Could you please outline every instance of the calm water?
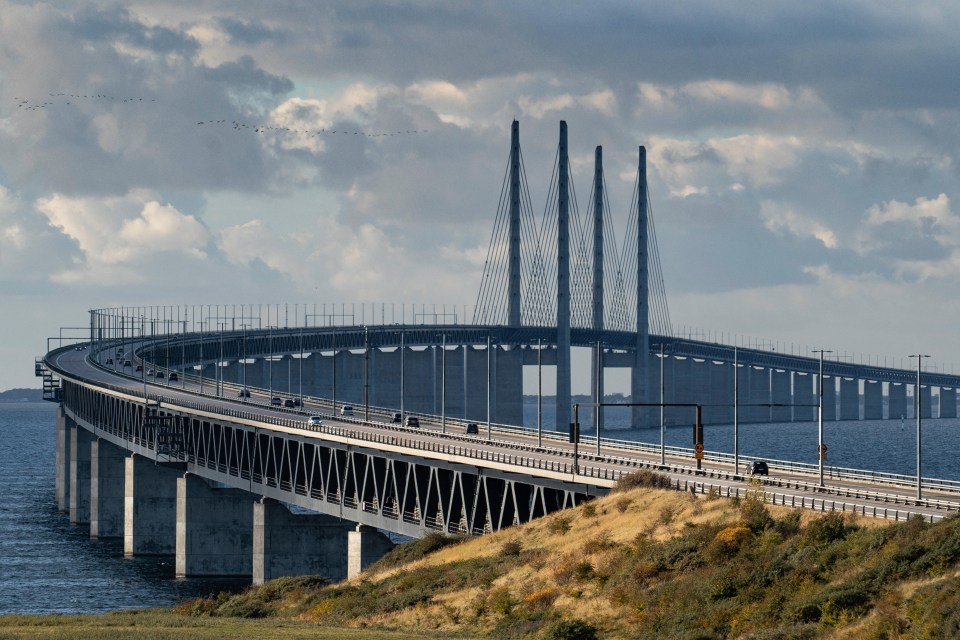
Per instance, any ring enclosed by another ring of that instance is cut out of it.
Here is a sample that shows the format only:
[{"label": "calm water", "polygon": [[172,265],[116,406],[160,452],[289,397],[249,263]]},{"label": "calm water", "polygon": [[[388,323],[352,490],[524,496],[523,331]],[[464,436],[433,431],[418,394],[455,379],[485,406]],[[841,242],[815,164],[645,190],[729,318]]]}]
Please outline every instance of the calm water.
[{"label": "calm water", "polygon": [[[71,526],[65,514],[57,512],[54,497],[55,404],[49,403],[0,404],[0,519],[0,613],[99,612],[124,608],[171,605],[179,599],[242,587],[236,582],[175,579],[172,558],[123,558],[121,540],[90,540],[87,526]],[[915,423],[909,420],[899,421],[826,422],[825,439],[830,448],[830,464],[911,474],[915,472]],[[742,455],[816,463],[816,426],[815,422],[740,426],[740,448]],[[960,464],[954,456],[956,434],[960,433],[960,419],[923,420],[923,455],[925,476],[960,480]],[[732,451],[732,426],[705,426],[705,440],[708,450]],[[659,442],[659,428],[609,432],[610,436],[633,441]],[[667,445],[691,446],[691,427],[668,427],[666,435]],[[607,419],[609,425],[628,425],[626,410],[609,409]],[[536,404],[526,405],[525,420],[529,426],[536,426]],[[553,423],[552,406],[544,402],[544,423]]]},{"label": "calm water", "polygon": [[171,605],[180,599],[241,587],[237,582],[174,579],[173,558],[123,558],[122,540],[99,541],[90,539],[88,526],[71,526],[66,515],[57,511],[54,496],[55,404],[45,403],[0,404],[0,522],[0,613],[97,612],[126,608]]}]

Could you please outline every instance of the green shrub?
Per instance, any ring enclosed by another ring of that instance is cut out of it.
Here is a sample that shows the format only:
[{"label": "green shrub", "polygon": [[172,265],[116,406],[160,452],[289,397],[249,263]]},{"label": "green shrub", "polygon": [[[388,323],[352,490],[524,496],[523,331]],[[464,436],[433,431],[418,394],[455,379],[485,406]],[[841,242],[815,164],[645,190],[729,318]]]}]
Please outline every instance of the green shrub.
[{"label": "green shrub", "polygon": [[782,518],[774,520],[773,525],[774,529],[785,538],[792,536],[799,532],[801,515],[799,511],[793,511]]},{"label": "green shrub", "polygon": [[509,590],[504,587],[500,587],[491,591],[487,599],[489,609],[496,613],[506,616],[510,614],[513,609],[515,602]]},{"label": "green shrub", "polygon": [[520,543],[516,541],[509,541],[504,544],[501,548],[501,555],[507,557],[516,557],[521,555],[522,551],[522,547]]},{"label": "green shrub", "polygon": [[597,629],[593,626],[579,619],[557,621],[549,627],[544,637],[548,640],[597,640]]},{"label": "green shrub", "polygon": [[668,489],[672,488],[672,480],[667,475],[646,470],[639,471],[623,476],[616,483],[610,492],[621,492],[641,487],[654,488],[661,488]]},{"label": "green shrub", "polygon": [[428,554],[450,545],[456,544],[464,540],[466,536],[446,536],[437,532],[432,532],[421,539],[398,545],[385,555],[370,568],[374,571],[384,569],[393,568],[421,558]]},{"label": "green shrub", "polygon": [[571,527],[571,518],[568,516],[558,516],[551,521],[548,527],[550,532],[556,534],[564,534],[570,531]]},{"label": "green shrub", "polygon": [[589,502],[583,505],[582,510],[584,516],[590,518],[597,516],[596,506],[594,502]]},{"label": "green shrub", "polygon": [[836,541],[841,540],[845,537],[845,528],[842,515],[837,513],[830,513],[810,522],[804,530],[804,541],[815,546],[824,546]]}]

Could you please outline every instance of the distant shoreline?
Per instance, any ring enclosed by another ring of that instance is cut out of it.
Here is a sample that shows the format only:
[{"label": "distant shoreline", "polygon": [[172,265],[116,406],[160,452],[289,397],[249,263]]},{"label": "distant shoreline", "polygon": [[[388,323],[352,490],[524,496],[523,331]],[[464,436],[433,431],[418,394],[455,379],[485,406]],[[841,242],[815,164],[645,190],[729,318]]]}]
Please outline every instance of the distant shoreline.
[{"label": "distant shoreline", "polygon": [[0,403],[11,403],[34,402],[43,401],[43,391],[39,388],[16,388],[0,392]]}]

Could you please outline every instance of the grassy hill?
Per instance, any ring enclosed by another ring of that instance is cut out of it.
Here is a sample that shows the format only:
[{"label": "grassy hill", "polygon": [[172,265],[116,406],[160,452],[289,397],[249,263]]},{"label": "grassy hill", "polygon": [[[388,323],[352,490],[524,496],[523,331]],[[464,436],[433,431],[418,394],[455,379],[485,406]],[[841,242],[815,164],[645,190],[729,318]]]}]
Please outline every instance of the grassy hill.
[{"label": "grassy hill", "polygon": [[[240,635],[270,637],[338,637],[321,635],[340,628],[341,637],[574,638],[960,638],[960,518],[929,524],[917,519],[897,524],[764,506],[756,496],[737,502],[637,486],[526,525],[479,538],[452,541],[435,535],[397,548],[357,580],[333,585],[314,577],[281,579],[235,596],[224,595],[187,602],[162,615],[166,625],[179,624],[182,638],[186,629],[237,629]],[[287,628],[291,635],[273,635]]]}]

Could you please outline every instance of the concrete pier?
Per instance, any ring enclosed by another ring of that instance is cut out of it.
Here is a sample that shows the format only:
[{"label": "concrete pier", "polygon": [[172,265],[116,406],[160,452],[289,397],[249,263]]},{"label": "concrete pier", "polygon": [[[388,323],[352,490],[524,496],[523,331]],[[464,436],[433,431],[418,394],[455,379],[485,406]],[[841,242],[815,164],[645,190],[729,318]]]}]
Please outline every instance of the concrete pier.
[{"label": "concrete pier", "polygon": [[920,401],[921,399],[920,412],[921,418],[932,418],[932,400],[931,387],[927,385],[921,385],[920,392]]},{"label": "concrete pier", "polygon": [[794,421],[811,421],[816,420],[816,406],[817,400],[816,391],[814,387],[815,376],[810,374],[795,372],[793,374],[793,417]]},{"label": "concrete pier", "polygon": [[310,575],[321,575],[337,582],[347,577],[347,560],[348,534],[354,530],[355,524],[322,514],[292,514],[284,504],[267,498],[253,503],[253,535],[252,562],[253,584],[259,584],[283,576]]},{"label": "concrete pier", "polygon": [[883,419],[883,387],[882,383],[872,380],[864,380],[864,420],[878,420]]},{"label": "concrete pier", "polygon": [[749,395],[747,401],[746,411],[740,415],[745,415],[745,422],[763,423],[769,422],[771,413],[769,405],[771,401],[769,369],[755,366],[747,366],[741,372],[747,371],[747,386]]},{"label": "concrete pier", "polygon": [[176,573],[177,577],[194,576],[252,576],[253,528],[252,494],[241,489],[213,488],[204,478],[188,473],[176,479]]},{"label": "concrete pier", "polygon": [[126,450],[102,439],[97,439],[91,443],[90,466],[90,538],[122,537],[124,529],[124,495]]},{"label": "concrete pier", "polygon": [[55,497],[58,510],[62,512],[69,512],[71,443],[71,429],[75,427],[72,420],[64,413],[62,405],[58,405],[56,413],[56,440],[55,463]]},{"label": "concrete pier", "polygon": [[370,526],[357,524],[355,530],[348,533],[348,558],[347,577],[352,578],[358,575],[365,568],[382,557],[393,548],[394,544],[387,536]]},{"label": "concrete pier", "polygon": [[957,403],[956,388],[951,388],[941,387],[939,397],[939,412],[938,414],[940,418],[957,418]]},{"label": "concrete pier", "polygon": [[852,378],[845,378],[840,378],[840,420],[858,420],[860,415],[859,406],[859,380]]},{"label": "concrete pier", "polygon": [[788,422],[792,420],[792,416],[791,379],[790,372],[779,369],[772,369],[770,373],[771,393],[772,402],[774,405],[771,409],[771,420],[774,422]]},{"label": "concrete pier", "polygon": [[894,420],[907,417],[906,394],[906,385],[898,383],[888,383],[888,418]]},{"label": "concrete pier", "polygon": [[137,455],[130,455],[125,460],[124,501],[124,555],[155,555],[174,554],[176,549],[177,479],[182,473],[182,465],[162,465]]},{"label": "concrete pier", "polygon": [[71,524],[85,524],[90,522],[90,459],[91,447],[94,437],[90,432],[74,424],[70,428],[69,502],[69,518]]},{"label": "concrete pier", "polygon": [[823,379],[823,395],[822,399],[823,421],[833,421],[837,420],[837,406],[836,397],[837,393],[836,384],[836,378],[825,375]]}]

